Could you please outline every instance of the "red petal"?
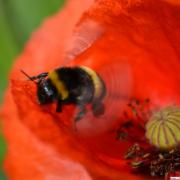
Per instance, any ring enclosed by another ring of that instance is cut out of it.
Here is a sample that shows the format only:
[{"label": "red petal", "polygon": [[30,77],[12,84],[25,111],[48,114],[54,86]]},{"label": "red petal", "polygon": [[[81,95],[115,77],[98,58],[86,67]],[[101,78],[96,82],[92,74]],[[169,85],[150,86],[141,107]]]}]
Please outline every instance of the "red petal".
[{"label": "red petal", "polygon": [[[151,109],[159,108],[173,104],[179,105],[180,101],[179,72],[180,68],[179,59],[179,46],[180,42],[179,27],[180,12],[179,7],[164,1],[153,2],[149,0],[145,1],[122,1],[102,0],[95,2],[88,12],[83,15],[72,36],[73,27],[81,16],[82,12],[89,7],[92,2],[88,1],[71,1],[63,12],[51,18],[43,24],[42,28],[35,33],[22,54],[16,63],[11,74],[11,93],[9,89],[6,97],[3,111],[4,121],[4,130],[9,146],[6,164],[6,172],[11,179],[25,179],[28,177],[32,179],[40,179],[61,177],[65,179],[143,179],[145,178],[131,174],[127,166],[122,158],[124,152],[129,144],[115,140],[114,135],[108,132],[113,127],[114,123],[121,120],[122,112],[127,109],[127,105],[131,98],[145,99],[149,97],[151,104]],[[42,72],[49,71],[62,65],[85,65],[94,69],[102,76],[106,83],[108,92],[107,96],[105,100],[106,112],[101,118],[94,118],[89,111],[88,115],[78,125],[78,132],[74,132],[71,126],[75,109],[74,106],[64,107],[63,113],[59,114],[55,113],[53,105],[43,107],[38,105],[36,101],[35,88],[32,83],[24,81],[19,69],[22,69],[30,75],[35,75]]]}]

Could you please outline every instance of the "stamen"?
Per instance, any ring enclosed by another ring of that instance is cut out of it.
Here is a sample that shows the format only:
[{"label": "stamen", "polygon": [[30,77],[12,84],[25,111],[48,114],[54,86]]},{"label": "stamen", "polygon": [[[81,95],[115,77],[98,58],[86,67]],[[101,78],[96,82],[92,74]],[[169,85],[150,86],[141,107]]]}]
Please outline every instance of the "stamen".
[{"label": "stamen", "polygon": [[174,173],[180,169],[180,148],[178,147],[175,148],[168,151],[169,150],[166,151],[160,150],[153,148],[146,149],[141,147],[140,145],[136,143],[131,147],[130,147],[125,155],[125,158],[129,163],[131,167],[133,172],[140,173],[146,173],[154,177],[164,177],[168,175],[169,174]]}]

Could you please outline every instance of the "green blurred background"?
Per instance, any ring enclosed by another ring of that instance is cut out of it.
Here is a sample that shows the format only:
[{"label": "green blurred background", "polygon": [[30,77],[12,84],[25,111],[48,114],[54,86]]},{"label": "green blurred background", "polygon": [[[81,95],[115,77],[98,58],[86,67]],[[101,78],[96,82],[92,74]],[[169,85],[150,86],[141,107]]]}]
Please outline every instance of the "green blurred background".
[{"label": "green blurred background", "polygon": [[[45,18],[52,15],[56,12],[63,6],[64,0],[0,0],[0,103],[3,99],[3,93],[7,85],[8,73],[16,56],[22,51],[24,44],[30,37],[32,31],[38,27]],[[0,180],[7,179],[4,174],[2,168],[2,164],[3,160],[6,150],[6,144],[0,130]]]}]

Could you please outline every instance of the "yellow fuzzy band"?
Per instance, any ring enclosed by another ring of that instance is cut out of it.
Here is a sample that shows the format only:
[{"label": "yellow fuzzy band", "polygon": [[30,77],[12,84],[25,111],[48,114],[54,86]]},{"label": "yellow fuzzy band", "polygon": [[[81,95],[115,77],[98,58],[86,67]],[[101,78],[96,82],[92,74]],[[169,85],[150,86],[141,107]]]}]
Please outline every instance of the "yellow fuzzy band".
[{"label": "yellow fuzzy band", "polygon": [[48,76],[50,80],[51,80],[53,84],[57,89],[58,92],[61,96],[62,100],[63,100],[67,98],[69,94],[64,84],[59,78],[57,73],[55,72],[57,71],[53,71],[49,73]]},{"label": "yellow fuzzy band", "polygon": [[87,71],[87,73],[91,78],[93,82],[95,90],[94,97],[94,98],[98,98],[100,96],[102,89],[102,83],[99,77],[96,72],[89,68],[85,66],[81,66],[81,70],[82,68],[86,73]]}]

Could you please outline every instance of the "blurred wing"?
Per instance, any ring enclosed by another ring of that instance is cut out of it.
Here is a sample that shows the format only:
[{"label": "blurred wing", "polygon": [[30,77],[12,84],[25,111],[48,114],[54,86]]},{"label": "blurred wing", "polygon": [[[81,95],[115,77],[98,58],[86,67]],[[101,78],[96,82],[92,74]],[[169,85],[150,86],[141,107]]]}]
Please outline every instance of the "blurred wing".
[{"label": "blurred wing", "polygon": [[[126,109],[130,99],[132,91],[132,76],[130,66],[122,60],[118,60],[120,61],[113,62],[107,66],[103,66],[99,69],[98,70],[98,74],[101,76],[105,83],[107,91],[103,103],[105,107],[105,111],[103,115],[95,117],[92,112],[91,105],[88,108],[89,110],[85,116],[82,120],[78,122],[77,126],[79,131],[85,135],[89,136],[93,136],[98,134],[109,130],[120,119],[125,109]],[[76,108],[76,113],[78,112],[78,108]],[[89,133],[89,132],[93,132],[94,133]]]},{"label": "blurred wing", "polygon": [[[76,28],[72,36],[71,41],[67,45],[67,49],[64,60],[64,64],[73,66],[78,65],[88,66],[97,72],[104,81],[107,91],[106,95],[104,99],[103,103],[105,107],[105,112],[103,115],[96,117],[94,116],[92,111],[91,104],[87,106],[88,111],[83,118],[79,121],[77,123],[78,132],[82,133],[85,135],[89,135],[90,130],[91,131],[90,135],[94,135],[103,131],[105,131],[112,126],[122,113],[124,108],[128,104],[131,91],[132,91],[132,78],[130,66],[128,64],[125,59],[118,59],[108,60],[108,63],[103,63],[103,61],[99,64],[92,59],[89,59],[94,62],[87,63],[89,60],[85,59],[79,62],[77,62],[78,57],[84,53],[88,50],[103,37],[105,30],[103,27],[96,22],[91,20],[87,20],[79,24]],[[73,122],[80,109],[78,107],[72,112],[71,116],[71,122]],[[93,68],[98,64],[98,68]],[[90,65],[93,64],[93,67]]]},{"label": "blurred wing", "polygon": [[78,25],[77,26],[74,31],[70,40],[67,44],[67,49],[65,52],[65,59],[64,57],[65,64],[66,64],[72,61],[79,55],[86,51],[89,48],[101,37],[103,33],[103,28],[96,22],[91,20],[88,20],[84,21]]}]

